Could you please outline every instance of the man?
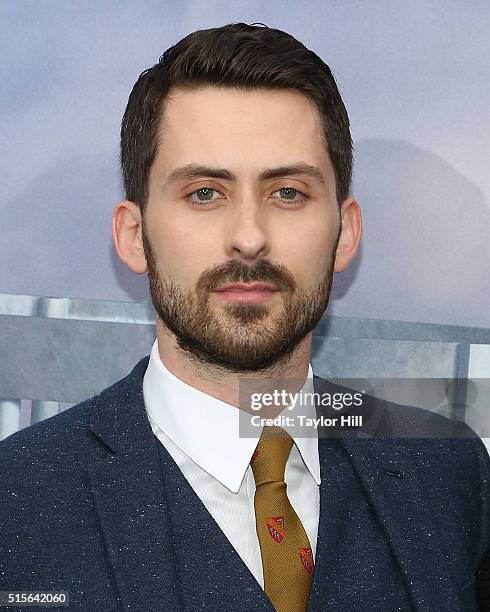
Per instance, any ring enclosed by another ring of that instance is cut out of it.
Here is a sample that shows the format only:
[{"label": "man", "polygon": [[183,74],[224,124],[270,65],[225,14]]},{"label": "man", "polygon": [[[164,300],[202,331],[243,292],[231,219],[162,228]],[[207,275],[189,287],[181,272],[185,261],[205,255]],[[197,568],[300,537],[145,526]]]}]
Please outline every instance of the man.
[{"label": "man", "polygon": [[351,196],[352,146],[347,113],[327,64],[287,33],[263,27],[235,24],[191,34],[164,53],[157,65],[143,72],[132,90],[122,123],[120,152],[127,198],[114,210],[113,235],[118,256],[136,273],[148,273],[152,300],[157,314],[156,339],[149,358],[143,359],[126,378],[72,409],[11,436],[1,444],[0,588],[5,591],[69,591],[70,606],[78,610],[317,610],[348,611],[369,610],[476,611],[475,572],[489,547],[489,459],[483,444],[467,427],[437,416],[431,423],[437,439],[428,437],[423,412],[371,400],[363,409],[368,425],[348,435],[289,435],[288,428],[266,427],[254,437],[239,436],[240,387],[247,382],[283,379],[300,381],[295,390],[332,388],[312,373],[310,361],[312,331],[327,307],[333,273],[343,271],[355,255],[362,234],[359,203]]}]

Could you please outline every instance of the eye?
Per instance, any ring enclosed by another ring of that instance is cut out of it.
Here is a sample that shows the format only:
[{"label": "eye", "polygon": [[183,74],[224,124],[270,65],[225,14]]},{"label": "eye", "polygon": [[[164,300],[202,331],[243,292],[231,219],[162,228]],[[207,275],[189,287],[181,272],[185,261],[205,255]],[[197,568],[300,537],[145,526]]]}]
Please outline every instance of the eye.
[{"label": "eye", "polygon": [[[187,195],[186,197],[191,203],[196,204],[204,204],[215,201],[221,198],[212,198],[213,193],[217,194],[221,193],[216,190],[210,187],[203,187]],[[196,194],[197,199],[192,198]]]},{"label": "eye", "polygon": [[[203,206],[216,201],[222,198],[223,194],[214,188],[208,187],[202,187],[192,192],[185,196],[187,200],[194,204]],[[302,203],[307,199],[306,195],[293,187],[287,186],[274,191],[271,195],[272,196],[279,200],[288,207],[292,207]],[[280,197],[278,198],[273,195],[280,192]],[[217,194],[221,197],[212,197]]]},{"label": "eye", "polygon": [[[298,190],[292,187],[286,186],[275,191],[272,195],[276,193],[282,193],[279,199],[288,206],[296,205],[302,202],[307,199],[307,196]],[[294,197],[298,195],[300,197]]]}]

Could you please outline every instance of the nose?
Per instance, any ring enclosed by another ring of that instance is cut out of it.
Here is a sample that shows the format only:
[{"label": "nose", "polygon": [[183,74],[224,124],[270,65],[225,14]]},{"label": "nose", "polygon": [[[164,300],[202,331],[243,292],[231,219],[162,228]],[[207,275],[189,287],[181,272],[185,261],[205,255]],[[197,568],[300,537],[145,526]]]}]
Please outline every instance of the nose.
[{"label": "nose", "polygon": [[226,227],[226,233],[225,240],[227,256],[231,258],[240,258],[249,263],[253,262],[264,257],[269,253],[270,247],[267,231],[265,214],[260,208],[260,203],[245,203],[234,207],[230,207],[230,217]]}]

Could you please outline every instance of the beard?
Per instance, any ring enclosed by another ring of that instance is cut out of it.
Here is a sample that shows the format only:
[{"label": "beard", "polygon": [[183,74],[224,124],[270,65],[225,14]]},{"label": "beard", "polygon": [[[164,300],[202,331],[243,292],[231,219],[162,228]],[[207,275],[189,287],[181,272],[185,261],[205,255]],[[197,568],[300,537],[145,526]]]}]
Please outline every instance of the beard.
[{"label": "beard", "polygon": [[[201,367],[211,366],[228,372],[245,373],[276,370],[288,363],[299,344],[317,324],[328,306],[333,277],[334,258],[340,232],[332,252],[328,268],[324,276],[315,287],[306,290],[298,288],[291,274],[285,266],[273,263],[265,258],[253,267],[247,265],[237,258],[208,269],[200,276],[194,291],[186,289],[160,275],[156,256],[151,246],[143,223],[142,239],[147,264],[150,293],[154,308],[160,320],[175,337],[178,346],[188,358]],[[265,282],[273,284],[278,290],[268,303],[227,303],[212,305],[211,292],[223,284]],[[283,302],[274,306],[274,300]]]}]

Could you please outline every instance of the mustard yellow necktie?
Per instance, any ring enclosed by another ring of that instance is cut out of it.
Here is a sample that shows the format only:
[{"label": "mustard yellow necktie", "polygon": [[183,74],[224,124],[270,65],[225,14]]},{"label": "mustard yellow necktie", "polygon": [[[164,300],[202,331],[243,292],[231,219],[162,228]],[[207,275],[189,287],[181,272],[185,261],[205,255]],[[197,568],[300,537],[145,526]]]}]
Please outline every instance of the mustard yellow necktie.
[{"label": "mustard yellow necktie", "polygon": [[287,486],[284,480],[285,466],[293,444],[292,438],[281,427],[265,427],[251,461],[251,465],[255,480],[256,488],[254,503],[256,519],[256,527],[261,551],[264,579],[264,591],[273,604],[277,612],[302,612],[306,610],[312,580],[314,564],[310,542],[302,524],[287,496]]}]

